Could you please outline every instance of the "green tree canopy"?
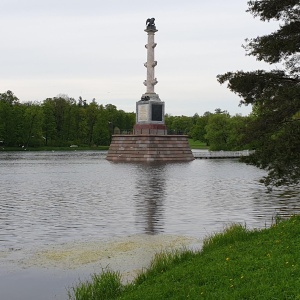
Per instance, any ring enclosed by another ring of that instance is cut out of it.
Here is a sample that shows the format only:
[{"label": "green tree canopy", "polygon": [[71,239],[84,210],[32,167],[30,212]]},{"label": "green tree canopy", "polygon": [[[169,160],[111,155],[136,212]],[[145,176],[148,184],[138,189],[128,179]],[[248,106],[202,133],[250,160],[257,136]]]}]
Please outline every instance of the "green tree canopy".
[{"label": "green tree canopy", "polygon": [[241,97],[241,104],[253,105],[253,117],[246,128],[246,143],[252,143],[256,151],[249,161],[257,166],[268,170],[268,175],[265,179],[266,185],[285,185],[299,183],[300,179],[300,79],[300,7],[299,0],[259,0],[248,2],[248,10],[254,17],[258,17],[263,21],[279,21],[279,29],[269,34],[246,40],[245,50],[247,55],[256,57],[258,61],[265,61],[271,65],[276,63],[276,68],[270,71],[258,70],[247,72],[242,71],[230,72],[217,76],[219,83],[228,82],[228,88]]},{"label": "green tree canopy", "polygon": [[207,118],[207,125],[205,126],[205,130],[206,134],[204,136],[208,144],[211,151],[215,151],[224,150],[228,151],[233,150],[241,150],[248,149],[248,145],[244,144],[242,140],[243,134],[242,132],[246,125],[248,121],[248,117],[243,117],[238,115],[231,117],[228,112],[224,111],[216,110],[215,114],[211,114],[205,118]]},{"label": "green tree canopy", "polygon": [[99,105],[94,98],[90,103],[80,97],[77,102],[74,98],[69,98],[67,95],[61,94],[53,98],[48,98],[41,102],[31,102],[21,103],[18,99],[10,90],[5,93],[0,93],[0,143],[1,147],[21,147],[25,149],[28,147],[52,146],[69,146],[75,144],[81,146],[106,146],[110,144],[111,138],[114,128],[118,128],[123,133],[130,133],[135,123],[135,113],[127,113],[122,110],[118,110],[116,106],[109,104],[105,106]]},{"label": "green tree canopy", "polygon": [[0,102],[10,104],[10,105],[17,104],[19,101],[19,99],[14,95],[12,91],[8,90],[8,91],[4,93],[0,93]]},{"label": "green tree canopy", "polygon": [[195,123],[192,128],[190,134],[194,141],[195,140],[199,140],[200,142],[204,142],[208,145],[208,141],[205,136],[206,136],[206,130],[205,128],[208,123],[210,113],[208,114],[204,114],[202,117],[198,116],[196,120],[195,115],[193,118],[195,119]]},{"label": "green tree canopy", "polygon": [[212,114],[209,118],[208,123],[205,127],[206,133],[205,137],[209,142],[209,149],[213,151],[224,150],[230,150],[228,146],[229,126],[230,118],[229,114],[217,113],[216,114]]}]

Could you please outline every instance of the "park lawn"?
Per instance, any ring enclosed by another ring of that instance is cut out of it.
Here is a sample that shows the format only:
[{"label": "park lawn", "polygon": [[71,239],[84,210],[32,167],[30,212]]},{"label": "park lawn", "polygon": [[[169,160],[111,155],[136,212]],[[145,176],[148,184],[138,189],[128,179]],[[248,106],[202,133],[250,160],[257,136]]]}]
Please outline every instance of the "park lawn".
[{"label": "park lawn", "polygon": [[83,146],[74,147],[66,146],[57,147],[51,146],[31,147],[24,149],[20,147],[1,147],[0,145],[0,151],[85,151],[90,150],[94,151],[103,150],[108,150],[109,146],[93,146],[95,147]]},{"label": "park lawn", "polygon": [[[149,269],[143,273],[131,284],[122,286],[119,273],[108,273],[100,275],[94,275],[94,282],[86,283],[74,288],[73,293],[69,298],[79,300],[90,299],[206,299],[300,299],[300,216],[294,216],[282,222],[278,220],[270,228],[259,230],[249,230],[241,225],[233,225],[224,230],[224,232],[215,234],[205,240],[202,250],[198,252],[187,251],[174,253],[162,253],[157,255]],[[85,294],[88,286],[90,295]],[[93,284],[98,281],[98,288]]]},{"label": "park lawn", "polygon": [[[110,146],[96,146],[92,147],[86,146],[71,147],[67,146],[56,147],[52,146],[29,147],[25,149],[24,149],[20,147],[8,147],[0,146],[0,151],[70,151],[74,150],[72,151],[78,150],[76,151],[85,150],[108,150]],[[188,139],[189,144],[191,149],[208,149],[208,146],[204,143],[199,141],[195,141],[192,139]]]},{"label": "park lawn", "polygon": [[206,145],[206,143],[201,142],[197,140],[197,141],[192,140],[194,139],[188,139],[189,143],[191,149],[206,149],[210,148]]}]

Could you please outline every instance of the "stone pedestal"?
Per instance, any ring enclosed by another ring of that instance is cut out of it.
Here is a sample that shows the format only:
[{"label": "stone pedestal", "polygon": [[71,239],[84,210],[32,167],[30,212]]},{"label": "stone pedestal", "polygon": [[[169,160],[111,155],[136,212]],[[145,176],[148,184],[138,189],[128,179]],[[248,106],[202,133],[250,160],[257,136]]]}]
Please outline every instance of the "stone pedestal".
[{"label": "stone pedestal", "polygon": [[195,160],[189,146],[187,136],[179,135],[147,135],[145,134],[141,135],[135,134],[137,135],[114,135],[107,155],[107,160],[117,162],[149,162],[147,163],[156,162],[184,162]]},{"label": "stone pedestal", "polygon": [[137,124],[134,126],[133,133],[133,134],[138,135],[167,135],[167,129],[166,125],[162,124]]},{"label": "stone pedestal", "polygon": [[167,129],[165,125],[164,118],[165,113],[164,108],[164,102],[155,100],[152,100],[153,98],[150,100],[142,100],[136,103],[136,123],[133,130],[134,134],[146,134],[167,135]]}]

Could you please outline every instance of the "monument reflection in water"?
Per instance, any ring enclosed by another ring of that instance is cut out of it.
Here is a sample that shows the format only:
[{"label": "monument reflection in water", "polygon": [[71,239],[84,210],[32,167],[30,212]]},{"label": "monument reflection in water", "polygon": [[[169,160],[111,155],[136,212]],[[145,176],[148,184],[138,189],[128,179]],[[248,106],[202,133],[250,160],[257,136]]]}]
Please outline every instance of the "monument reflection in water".
[{"label": "monument reflection in water", "polygon": [[142,164],[137,168],[137,174],[139,179],[136,183],[136,193],[134,197],[136,205],[136,223],[138,227],[143,226],[144,228],[144,232],[148,234],[155,234],[164,232],[164,203],[166,195],[165,194],[165,187],[166,183],[165,179],[166,175],[165,168],[165,164],[154,164],[150,165]]}]

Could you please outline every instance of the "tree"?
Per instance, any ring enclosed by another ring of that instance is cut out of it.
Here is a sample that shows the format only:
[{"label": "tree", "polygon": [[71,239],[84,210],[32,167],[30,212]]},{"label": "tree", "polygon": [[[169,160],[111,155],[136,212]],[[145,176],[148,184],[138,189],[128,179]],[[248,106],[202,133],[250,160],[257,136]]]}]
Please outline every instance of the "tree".
[{"label": "tree", "polygon": [[229,133],[227,143],[228,141],[228,149],[233,150],[246,150],[250,148],[250,146],[249,145],[245,143],[245,129],[248,125],[248,121],[251,117],[244,117],[240,115],[235,115],[230,118],[229,123]]},{"label": "tree", "polygon": [[205,142],[208,146],[208,141],[205,136],[206,136],[206,132],[205,128],[208,123],[210,112],[208,115],[208,113],[198,118],[193,126],[191,130],[191,136],[193,139],[194,140],[198,140],[201,142]]},{"label": "tree", "polygon": [[[76,144],[86,144],[87,142],[87,134],[88,130],[87,117],[87,112],[86,108],[82,105],[83,102],[77,104],[79,105],[73,105],[72,108],[72,115],[74,120],[74,124],[73,128],[74,132],[74,136],[73,143]],[[81,100],[78,101],[82,101],[82,98],[80,96]]]},{"label": "tree", "polygon": [[113,126],[112,122],[108,119],[111,118],[107,116],[107,112],[103,105],[99,105],[99,111],[95,125],[94,136],[94,142],[98,145],[110,145],[111,140],[111,136],[113,133],[113,129],[110,129],[110,124]]},{"label": "tree", "polygon": [[95,125],[97,120],[98,110],[98,104],[97,104],[94,99],[87,107],[86,112],[87,110],[87,126],[88,132],[87,130],[88,140],[88,144],[90,147],[93,143],[93,134]]},{"label": "tree", "polygon": [[47,98],[47,99],[43,101],[42,107],[44,115],[43,130],[43,137],[45,141],[45,145],[47,146],[55,141],[57,132],[56,130],[55,109],[55,104],[52,98]]},{"label": "tree", "polygon": [[4,144],[6,146],[18,146],[22,141],[22,127],[23,129],[22,122],[22,108],[19,103],[19,99],[9,90],[5,93],[1,93],[0,96],[0,139]]},{"label": "tree", "polygon": [[271,65],[276,64],[276,68],[270,71],[265,70],[228,72],[217,76],[219,83],[228,82],[228,88],[242,98],[239,104],[252,105],[254,110],[253,116],[246,129],[245,142],[251,144],[256,150],[255,154],[249,158],[249,162],[268,171],[268,175],[263,182],[268,185],[286,185],[300,183],[300,120],[299,116],[300,108],[300,9],[299,0],[257,0],[248,2],[248,12],[264,21],[274,20],[279,22],[279,29],[271,34],[245,40],[247,44],[243,46],[247,55],[256,57],[258,61],[265,61]]},{"label": "tree", "polygon": [[136,121],[136,114],[133,112],[129,113],[126,113],[125,118],[124,125],[126,126],[122,129],[126,131],[125,132],[129,133],[133,131],[133,128]]},{"label": "tree", "polygon": [[213,151],[224,150],[230,150],[228,146],[228,140],[230,128],[229,126],[230,120],[230,116],[229,114],[221,113],[216,113],[209,116],[208,124],[205,127],[206,133],[205,137],[208,141],[209,145],[209,149]]},{"label": "tree", "polygon": [[5,93],[0,93],[0,102],[2,102],[12,105],[17,104],[19,103],[19,99],[14,95],[12,91],[9,90]]},{"label": "tree", "polygon": [[181,134],[190,135],[193,125],[193,119],[194,118],[181,115],[183,116],[172,116],[166,115],[165,118],[165,123],[169,131],[173,134]]},{"label": "tree", "polygon": [[24,109],[23,118],[23,144],[26,148],[29,146],[39,146],[43,145],[42,124],[43,126],[43,114],[42,109],[39,103],[33,103],[29,102],[23,105]]}]

